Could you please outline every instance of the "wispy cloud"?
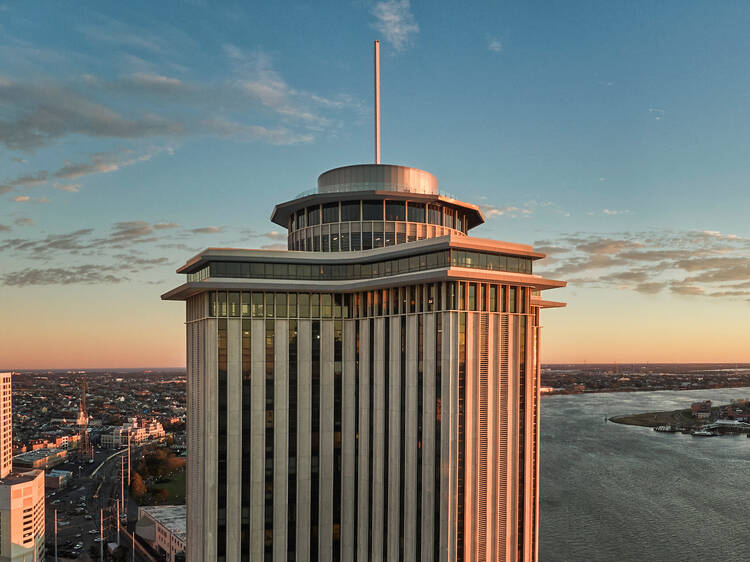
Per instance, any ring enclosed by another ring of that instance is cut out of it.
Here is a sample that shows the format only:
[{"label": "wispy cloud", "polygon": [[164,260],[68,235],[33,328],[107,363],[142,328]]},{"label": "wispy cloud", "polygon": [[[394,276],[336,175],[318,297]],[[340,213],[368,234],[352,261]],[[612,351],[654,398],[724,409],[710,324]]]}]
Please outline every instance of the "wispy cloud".
[{"label": "wispy cloud", "polygon": [[124,116],[100,103],[90,100],[61,83],[18,83],[0,78],[0,106],[3,110],[0,120],[0,143],[9,149],[29,151],[49,144],[66,136],[76,134],[93,137],[135,138],[182,135],[185,127],[180,123],[151,113],[134,116]]},{"label": "wispy cloud", "polygon": [[498,39],[494,38],[489,38],[487,43],[487,47],[490,51],[495,52],[501,52],[503,49],[503,44]]},{"label": "wispy cloud", "polygon": [[522,216],[530,216],[533,212],[531,209],[512,206],[497,207],[493,205],[481,205],[480,208],[487,219],[490,219],[504,216],[508,216],[512,218],[516,218]]},{"label": "wispy cloud", "polygon": [[69,184],[59,185],[57,184],[53,186],[59,190],[65,191],[72,192],[74,193],[79,191],[81,184]]},{"label": "wispy cloud", "polygon": [[209,226],[203,227],[190,229],[190,233],[201,234],[205,234],[220,233],[223,231],[223,227],[217,226]]},{"label": "wispy cloud", "polygon": [[371,11],[376,20],[373,24],[373,27],[384,36],[386,40],[390,42],[397,51],[403,50],[411,41],[413,35],[419,32],[419,27],[412,14],[409,0],[389,0],[377,2],[373,7]]},{"label": "wispy cloud", "polygon": [[[646,294],[656,294],[666,289],[673,294],[685,296],[703,296],[719,298],[745,298],[744,293],[750,286],[750,240],[736,235],[727,235],[715,230],[698,231],[669,231],[627,232],[617,235],[579,234],[562,237],[556,246],[553,259],[540,262],[540,269],[548,268],[544,274],[552,277],[569,279],[570,283],[605,288],[627,289]],[[545,251],[549,241],[541,240],[536,243]]]},{"label": "wispy cloud", "polygon": [[45,197],[32,197],[25,195],[20,195],[12,198],[13,201],[19,203],[31,203],[44,204],[51,203],[49,199]]},{"label": "wispy cloud", "polygon": [[664,117],[665,113],[664,109],[652,107],[648,109],[648,112],[653,116],[655,120],[660,120]]},{"label": "wispy cloud", "polygon": [[113,271],[111,267],[100,265],[87,265],[78,266],[42,268],[30,268],[0,275],[0,279],[5,286],[57,285],[86,284],[105,284],[119,283],[127,279]]},{"label": "wispy cloud", "polygon": [[20,217],[15,219],[14,223],[19,226],[32,226],[35,224],[33,219],[26,217]]}]

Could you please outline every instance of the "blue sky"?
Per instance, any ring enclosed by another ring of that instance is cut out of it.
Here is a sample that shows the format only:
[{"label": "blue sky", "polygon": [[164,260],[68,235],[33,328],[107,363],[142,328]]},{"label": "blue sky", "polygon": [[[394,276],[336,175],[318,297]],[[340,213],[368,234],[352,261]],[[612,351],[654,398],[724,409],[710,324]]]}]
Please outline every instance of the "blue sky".
[{"label": "blue sky", "polygon": [[[0,305],[19,322],[1,334],[11,345],[0,353],[0,366],[178,365],[185,361],[180,305],[158,302],[158,295],[180,281],[173,269],[205,246],[273,247],[285,239],[268,219],[274,204],[315,186],[316,175],[335,166],[372,161],[372,40],[382,40],[382,161],[427,169],[439,178],[441,189],[483,206],[488,221],[474,235],[536,245],[551,256],[539,270],[571,283],[554,297],[569,302],[568,310],[548,312],[544,358],[548,361],[602,360],[747,361],[750,335],[746,323],[750,285],[749,171],[750,79],[748,68],[750,5],[745,2],[516,2],[466,6],[460,3],[387,1],[315,4],[166,2],[89,3],[9,2],[0,6]],[[39,344],[58,351],[40,356],[32,350]],[[117,328],[107,325],[117,313]]]}]

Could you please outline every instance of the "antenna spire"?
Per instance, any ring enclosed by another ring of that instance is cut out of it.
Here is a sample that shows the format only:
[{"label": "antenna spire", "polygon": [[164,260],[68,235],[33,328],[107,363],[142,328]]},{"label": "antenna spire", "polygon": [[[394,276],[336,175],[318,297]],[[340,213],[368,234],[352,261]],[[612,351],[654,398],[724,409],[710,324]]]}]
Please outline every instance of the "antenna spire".
[{"label": "antenna spire", "polygon": [[374,123],[375,145],[375,164],[381,164],[380,136],[380,70],[379,41],[375,39],[374,44]]}]

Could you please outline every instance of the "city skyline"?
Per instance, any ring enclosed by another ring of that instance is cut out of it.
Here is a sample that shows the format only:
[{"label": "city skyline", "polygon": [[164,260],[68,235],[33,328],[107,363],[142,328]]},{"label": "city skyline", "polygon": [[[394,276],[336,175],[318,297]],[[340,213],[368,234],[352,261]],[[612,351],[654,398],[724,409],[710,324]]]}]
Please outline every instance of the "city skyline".
[{"label": "city skyline", "polygon": [[99,6],[74,13],[52,3],[1,6],[0,159],[0,281],[4,311],[13,323],[4,323],[0,369],[185,366],[181,311],[158,302],[158,295],[177,281],[175,255],[194,255],[206,247],[286,247],[284,229],[266,227],[274,202],[295,197],[326,167],[372,162],[370,40],[382,39],[383,163],[414,165],[440,177],[440,189],[479,204],[488,221],[474,235],[528,244],[547,254],[539,273],[570,282],[558,296],[569,308],[546,317],[543,362],[747,362],[746,318],[750,286],[746,137],[750,80],[741,70],[750,41],[745,33],[750,8],[743,5],[624,4],[612,6],[512,6],[468,12],[450,4],[428,8],[403,2],[377,2],[318,9],[303,6],[212,9],[198,4]]}]

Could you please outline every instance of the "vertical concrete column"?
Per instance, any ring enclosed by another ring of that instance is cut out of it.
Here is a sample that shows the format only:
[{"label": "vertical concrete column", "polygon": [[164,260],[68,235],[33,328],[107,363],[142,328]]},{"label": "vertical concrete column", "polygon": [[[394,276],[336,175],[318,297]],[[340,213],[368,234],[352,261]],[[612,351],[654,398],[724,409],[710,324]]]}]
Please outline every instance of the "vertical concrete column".
[{"label": "vertical concrete column", "polygon": [[497,479],[499,452],[497,448],[498,430],[497,413],[499,409],[498,398],[498,387],[497,382],[500,376],[497,363],[497,328],[498,314],[488,313],[487,352],[488,409],[487,462],[487,499],[485,516],[487,524],[487,533],[486,550],[488,559],[499,560],[497,549]]},{"label": "vertical concrete column", "polygon": [[203,560],[215,560],[217,544],[217,498],[216,494],[218,478],[218,441],[215,437],[218,433],[218,321],[214,319],[208,319],[204,339],[206,353],[202,383],[204,400],[203,404],[205,414],[204,418],[205,422],[203,441],[203,471],[205,478],[203,489],[203,523],[206,529],[203,546]]},{"label": "vertical concrete column", "polygon": [[419,447],[417,426],[418,408],[418,374],[417,370],[418,354],[418,315],[407,315],[406,328],[406,373],[401,374],[405,377],[405,396],[401,396],[401,400],[406,400],[404,411],[405,415],[404,425],[405,437],[404,442],[405,448],[401,462],[404,462],[404,488],[400,490],[400,494],[404,494],[404,527],[401,531],[404,536],[404,550],[403,561],[408,562],[413,562],[416,556],[417,476],[417,456]]},{"label": "vertical concrete column", "polygon": [[401,358],[401,317],[396,317],[390,321],[390,339],[389,362],[389,388],[385,390],[389,393],[389,412],[385,412],[389,417],[388,443],[384,445],[389,447],[388,464],[385,468],[388,472],[388,505],[386,538],[385,542],[388,561],[399,559],[399,536],[401,532],[399,525],[400,476],[400,463],[404,461],[400,456],[400,442],[401,434],[400,406],[402,398],[400,394],[401,376],[400,368]]},{"label": "vertical concrete column", "polygon": [[265,538],[264,525],[265,491],[265,429],[266,425],[265,414],[265,321],[261,319],[252,319],[251,328],[251,450],[257,452],[251,456],[250,467],[250,532],[251,560],[262,560],[264,553],[264,542]]},{"label": "vertical concrete column", "polygon": [[297,562],[310,562],[310,513],[311,491],[311,429],[312,425],[311,388],[312,342],[311,320],[299,319],[298,324],[298,390],[297,419],[297,517],[296,530]]},{"label": "vertical concrete column", "polygon": [[274,438],[273,483],[274,490],[273,503],[273,562],[287,562],[288,494],[288,466],[289,462],[288,431],[289,425],[288,421],[289,411],[288,407],[289,393],[288,353],[289,345],[289,321],[285,319],[276,319],[274,329]]},{"label": "vertical concrete column", "polygon": [[321,351],[320,355],[321,373],[320,404],[320,464],[319,507],[319,562],[330,562],[332,558],[333,508],[333,449],[334,427],[334,329],[333,320],[321,320]]},{"label": "vertical concrete column", "polygon": [[518,547],[518,535],[517,531],[520,514],[518,508],[518,495],[519,481],[518,474],[520,427],[519,423],[520,413],[520,389],[518,371],[518,355],[517,351],[518,333],[517,316],[508,313],[508,397],[509,431],[508,459],[507,464],[509,491],[508,536],[512,538],[509,542],[511,559],[515,557]]},{"label": "vertical concrete column", "polygon": [[342,492],[341,531],[341,560],[354,560],[355,514],[355,487],[357,486],[355,470],[355,452],[357,439],[356,432],[356,395],[356,324],[359,320],[344,320],[343,325],[343,359],[342,388],[343,392],[342,401],[342,479],[341,488]]},{"label": "vertical concrete column", "polygon": [[241,318],[228,318],[227,324],[227,468],[226,533],[226,560],[240,559],[241,488],[242,420],[242,385],[241,362],[242,358],[241,323]]},{"label": "vertical concrete column", "polygon": [[478,319],[478,313],[467,312],[466,316],[464,394],[464,441],[465,445],[464,456],[464,544],[456,547],[464,550],[464,562],[474,562],[476,551],[476,532],[475,525],[477,501],[477,458],[479,439],[478,427],[477,352],[478,339],[476,323]]},{"label": "vertical concrete column", "polygon": [[383,525],[384,496],[387,492],[384,488],[384,424],[385,414],[384,407],[385,403],[384,398],[385,394],[384,375],[385,364],[384,360],[385,318],[375,318],[374,323],[374,371],[371,375],[374,379],[374,412],[372,432],[374,438],[373,449],[373,473],[371,479],[372,525],[372,562],[378,562],[383,560],[383,548],[385,532]]},{"label": "vertical concrete column", "polygon": [[447,415],[444,421],[447,433],[444,444],[450,458],[443,461],[447,464],[446,485],[448,495],[447,516],[447,527],[445,531],[446,550],[447,554],[443,557],[441,536],[441,560],[452,561],[457,559],[457,527],[458,477],[457,473],[458,461],[458,330],[458,312],[450,312],[445,315],[447,326],[444,325],[444,339],[448,338],[447,368],[442,372],[448,386],[444,394],[447,404]]},{"label": "vertical concrete column", "polygon": [[436,368],[435,357],[436,317],[435,313],[424,314],[423,387],[423,406],[422,419],[422,512],[421,521],[417,521],[417,525],[421,525],[421,559],[416,562],[427,562],[435,559],[434,553],[435,511],[434,505],[435,499],[435,448],[436,438],[435,434],[436,412]]},{"label": "vertical concrete column", "polygon": [[370,340],[371,336],[369,320],[364,319],[354,321],[359,323],[360,330],[359,385],[359,410],[357,414],[359,418],[358,485],[358,503],[356,507],[358,511],[357,548],[356,558],[357,562],[366,562],[369,558],[368,548],[369,530],[369,511],[371,506],[370,497],[369,451],[372,429],[369,424],[370,404]]}]

